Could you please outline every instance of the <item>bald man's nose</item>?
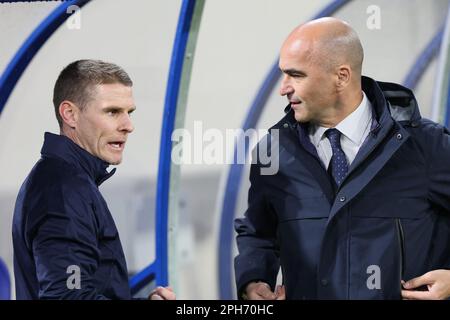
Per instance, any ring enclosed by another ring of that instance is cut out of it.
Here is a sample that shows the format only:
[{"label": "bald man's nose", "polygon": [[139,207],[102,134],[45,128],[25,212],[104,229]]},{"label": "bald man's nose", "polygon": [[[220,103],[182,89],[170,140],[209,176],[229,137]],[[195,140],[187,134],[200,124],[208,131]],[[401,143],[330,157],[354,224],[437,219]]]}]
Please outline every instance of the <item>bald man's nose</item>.
[{"label": "bald man's nose", "polygon": [[294,91],[293,88],[290,83],[288,79],[288,76],[284,75],[280,86],[280,90],[279,92],[281,96],[283,96],[293,92]]}]

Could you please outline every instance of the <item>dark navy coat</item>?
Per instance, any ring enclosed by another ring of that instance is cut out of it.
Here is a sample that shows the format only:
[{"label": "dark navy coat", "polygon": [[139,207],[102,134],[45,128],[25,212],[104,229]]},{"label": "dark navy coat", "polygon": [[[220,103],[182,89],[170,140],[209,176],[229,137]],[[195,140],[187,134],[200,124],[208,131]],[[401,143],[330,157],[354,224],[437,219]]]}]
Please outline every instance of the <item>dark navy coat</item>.
[{"label": "dark navy coat", "polygon": [[[14,267],[17,299],[130,299],[130,293],[126,263],[117,229],[105,201],[99,191],[98,186],[113,174],[106,171],[107,163],[89,153],[64,136],[46,133],[41,153],[42,157],[34,167],[22,186],[16,201],[13,223]],[[81,276],[78,290],[75,278],[78,269]]]},{"label": "dark navy coat", "polygon": [[[450,268],[450,137],[447,128],[421,117],[412,91],[397,84],[378,82],[363,76],[363,89],[374,107],[375,120],[371,132],[349,168],[349,173],[339,188],[335,190],[327,173],[308,137],[307,124],[299,125],[295,120],[292,110],[270,130],[270,136],[277,128],[279,137],[279,151],[271,157],[279,162],[279,171],[273,175],[260,175],[261,161],[252,165],[250,175],[249,206],[244,218],[236,219],[235,224],[239,253],[235,260],[235,268],[237,287],[240,294],[248,282],[255,280],[265,281],[274,287],[280,264],[288,299],[401,299],[401,281],[416,277],[434,269]],[[266,148],[278,142],[272,138],[267,144],[260,143],[258,148]]]}]

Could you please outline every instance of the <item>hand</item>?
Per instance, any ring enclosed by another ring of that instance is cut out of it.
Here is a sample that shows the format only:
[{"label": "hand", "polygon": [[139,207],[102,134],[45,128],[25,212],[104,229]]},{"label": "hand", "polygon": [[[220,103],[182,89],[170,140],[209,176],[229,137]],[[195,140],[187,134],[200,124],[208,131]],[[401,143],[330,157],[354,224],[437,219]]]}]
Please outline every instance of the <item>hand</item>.
[{"label": "hand", "polygon": [[[441,269],[439,270],[435,270],[428,272],[423,275],[410,280],[406,282],[402,282],[403,286],[406,290],[402,290],[402,298],[410,300],[441,300],[450,297],[450,270],[445,270]],[[425,285],[428,289],[428,291],[412,290]]]},{"label": "hand", "polygon": [[156,288],[149,294],[148,299],[151,300],[176,300],[176,296],[171,287],[161,287],[159,286]]},{"label": "hand", "polygon": [[285,291],[285,287],[280,285],[276,288],[275,292],[272,292],[270,287],[267,283],[263,282],[251,282],[246,286],[245,292],[244,299],[249,300],[286,300]]}]

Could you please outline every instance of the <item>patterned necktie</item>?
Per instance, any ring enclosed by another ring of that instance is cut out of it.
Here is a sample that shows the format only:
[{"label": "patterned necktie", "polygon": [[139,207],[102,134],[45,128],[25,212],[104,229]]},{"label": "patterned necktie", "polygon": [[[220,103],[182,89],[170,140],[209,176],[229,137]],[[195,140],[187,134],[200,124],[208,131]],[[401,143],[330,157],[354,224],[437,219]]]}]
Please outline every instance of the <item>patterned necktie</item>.
[{"label": "patterned necktie", "polygon": [[330,163],[331,173],[338,187],[344,179],[347,174],[348,170],[348,164],[344,153],[341,147],[340,141],[341,133],[339,130],[332,128],[334,129],[329,129],[325,131],[325,135],[329,140],[331,145],[332,151],[332,157]]}]

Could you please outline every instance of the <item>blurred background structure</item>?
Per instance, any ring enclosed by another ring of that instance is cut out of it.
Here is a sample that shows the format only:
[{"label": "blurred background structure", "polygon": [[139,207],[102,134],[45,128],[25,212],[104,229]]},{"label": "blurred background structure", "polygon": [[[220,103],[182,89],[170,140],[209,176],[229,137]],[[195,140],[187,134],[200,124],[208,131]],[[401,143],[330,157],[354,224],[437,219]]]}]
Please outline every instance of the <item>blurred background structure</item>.
[{"label": "blurred background structure", "polygon": [[[448,125],[449,119],[449,0],[357,0],[352,1],[308,0],[150,0],[74,0],[70,1],[0,1],[0,166],[2,173],[0,180],[0,299],[14,298],[13,259],[11,232],[12,215],[16,196],[21,184],[39,157],[45,131],[59,132],[52,105],[53,85],[61,69],[72,61],[87,58],[113,62],[123,67],[133,79],[137,111],[133,114],[135,130],[128,140],[123,162],[112,179],[102,185],[101,189],[117,224],[126,256],[133,293],[142,296],[156,284],[173,286],[179,299],[235,299],[233,257],[237,254],[234,242],[233,218],[243,214],[246,207],[249,165],[229,164],[224,161],[177,164],[170,161],[172,149],[178,146],[170,137],[176,128],[186,129],[192,136],[191,147],[206,150],[213,138],[231,129],[267,129],[282,117],[286,99],[278,95],[280,73],[276,65],[279,48],[290,31],[299,24],[318,16],[334,16],[348,21],[359,34],[365,50],[363,74],[382,81],[403,83],[414,90],[423,116]],[[235,146],[232,142],[224,144],[223,155],[233,154]]]}]

